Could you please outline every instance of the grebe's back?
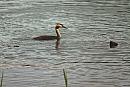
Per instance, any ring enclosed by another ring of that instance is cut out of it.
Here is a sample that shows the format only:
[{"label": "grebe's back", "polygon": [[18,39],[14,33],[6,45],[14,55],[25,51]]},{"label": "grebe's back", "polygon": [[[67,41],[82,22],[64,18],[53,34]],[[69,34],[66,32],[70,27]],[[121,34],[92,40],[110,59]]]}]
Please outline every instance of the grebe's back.
[{"label": "grebe's back", "polygon": [[35,40],[53,40],[57,39],[57,36],[52,36],[45,35],[36,37],[32,38]]}]

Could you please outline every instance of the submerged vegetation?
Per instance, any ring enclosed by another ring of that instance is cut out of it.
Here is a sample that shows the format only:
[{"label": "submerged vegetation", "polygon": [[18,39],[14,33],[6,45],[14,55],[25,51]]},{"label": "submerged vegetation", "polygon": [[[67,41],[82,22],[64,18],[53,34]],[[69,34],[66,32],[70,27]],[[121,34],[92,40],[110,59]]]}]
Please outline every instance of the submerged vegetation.
[{"label": "submerged vegetation", "polygon": [[64,68],[63,71],[65,83],[65,87],[69,87],[68,86],[67,74]]},{"label": "submerged vegetation", "polygon": [[3,84],[4,72],[2,70],[2,74],[0,82],[1,82],[0,85],[0,87],[4,86],[3,85]]}]

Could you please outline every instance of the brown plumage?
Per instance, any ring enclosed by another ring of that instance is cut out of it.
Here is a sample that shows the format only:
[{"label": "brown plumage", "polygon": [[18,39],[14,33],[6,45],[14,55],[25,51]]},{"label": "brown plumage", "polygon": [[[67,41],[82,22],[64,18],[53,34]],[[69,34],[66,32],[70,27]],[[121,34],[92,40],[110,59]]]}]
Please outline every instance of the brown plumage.
[{"label": "brown plumage", "polygon": [[58,38],[57,36],[53,36],[43,35],[45,36],[40,36],[32,38],[35,40],[54,40]]}]

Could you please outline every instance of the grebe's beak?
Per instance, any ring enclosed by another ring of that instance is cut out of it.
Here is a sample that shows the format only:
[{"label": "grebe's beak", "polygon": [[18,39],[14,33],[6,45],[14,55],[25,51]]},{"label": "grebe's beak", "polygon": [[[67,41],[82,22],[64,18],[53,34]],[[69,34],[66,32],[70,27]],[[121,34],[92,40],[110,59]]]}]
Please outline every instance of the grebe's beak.
[{"label": "grebe's beak", "polygon": [[69,29],[67,27],[63,26],[63,28]]},{"label": "grebe's beak", "polygon": [[62,26],[62,27],[68,29],[68,28],[63,25]]}]

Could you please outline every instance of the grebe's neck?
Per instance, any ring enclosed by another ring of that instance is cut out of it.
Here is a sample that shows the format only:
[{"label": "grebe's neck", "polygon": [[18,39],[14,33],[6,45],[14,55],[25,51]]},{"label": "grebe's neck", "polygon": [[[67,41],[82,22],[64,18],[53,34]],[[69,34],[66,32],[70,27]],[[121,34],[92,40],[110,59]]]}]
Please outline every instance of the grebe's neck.
[{"label": "grebe's neck", "polygon": [[59,28],[54,30],[56,30],[57,37],[60,38],[61,38],[61,36]]}]

